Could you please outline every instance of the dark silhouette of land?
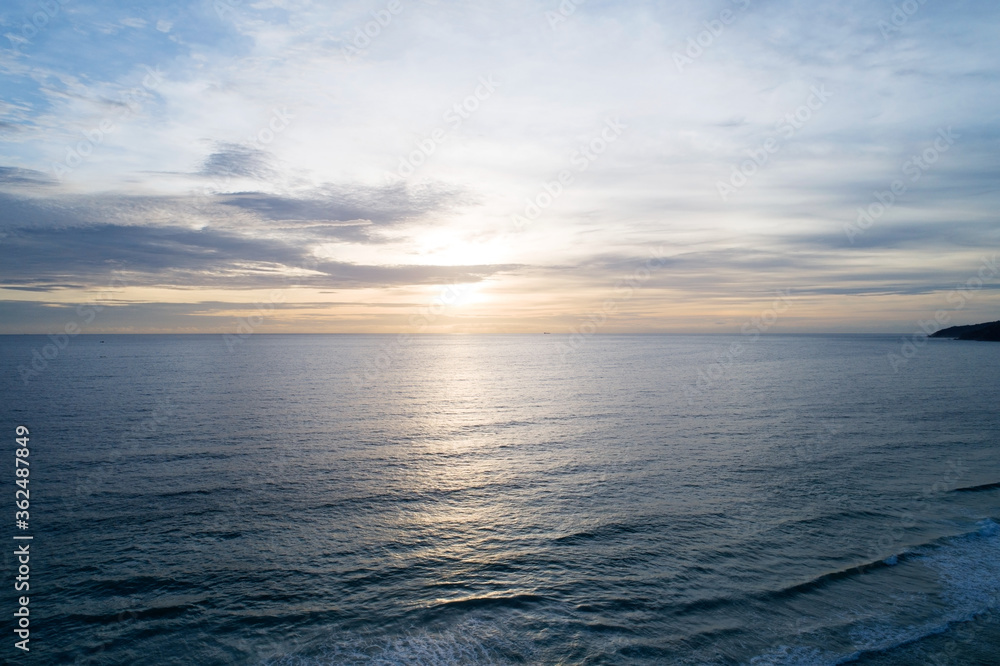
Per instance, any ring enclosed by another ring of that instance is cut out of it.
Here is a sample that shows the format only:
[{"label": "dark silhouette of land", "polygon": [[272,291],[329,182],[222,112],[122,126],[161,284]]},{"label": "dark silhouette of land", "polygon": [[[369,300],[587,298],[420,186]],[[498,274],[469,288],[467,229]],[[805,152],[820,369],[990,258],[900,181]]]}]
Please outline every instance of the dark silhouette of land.
[{"label": "dark silhouette of land", "polygon": [[975,486],[954,489],[953,493],[954,492],[976,492],[996,489],[1000,488],[1000,482],[992,483]]},{"label": "dark silhouette of land", "polygon": [[994,322],[962,326],[956,326],[940,330],[929,337],[937,338],[948,338],[960,340],[979,341],[993,341],[1000,342],[1000,321]]}]

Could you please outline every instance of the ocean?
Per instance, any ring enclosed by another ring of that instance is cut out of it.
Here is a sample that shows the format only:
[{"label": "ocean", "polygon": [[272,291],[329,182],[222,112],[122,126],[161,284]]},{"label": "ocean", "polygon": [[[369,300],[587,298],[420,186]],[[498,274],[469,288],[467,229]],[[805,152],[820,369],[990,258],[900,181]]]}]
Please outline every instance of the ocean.
[{"label": "ocean", "polygon": [[[570,336],[540,335],[478,336],[255,335],[235,342],[222,336],[76,336],[60,350],[45,336],[2,336],[0,423],[8,436],[7,494],[13,502],[15,426],[30,428],[31,652],[15,650],[12,615],[19,593],[7,586],[1,659],[14,664],[254,664],[280,666],[334,664],[555,664],[865,665],[1000,664],[1000,344],[933,340],[903,352],[900,336]],[[3,572],[10,586],[16,574],[12,505]]]}]

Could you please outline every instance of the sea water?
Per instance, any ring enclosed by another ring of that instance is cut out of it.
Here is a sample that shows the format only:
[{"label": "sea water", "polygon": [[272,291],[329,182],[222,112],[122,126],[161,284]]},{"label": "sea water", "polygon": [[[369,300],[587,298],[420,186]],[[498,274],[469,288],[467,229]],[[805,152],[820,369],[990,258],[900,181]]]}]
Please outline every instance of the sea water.
[{"label": "sea water", "polygon": [[[563,336],[252,336],[235,344],[221,336],[107,336],[76,336],[33,376],[18,372],[51,342],[44,336],[2,336],[1,426],[8,433],[8,498],[13,502],[14,427],[23,424],[31,430],[31,654],[17,654],[9,618],[2,658],[13,663],[150,664],[994,664],[1000,649],[1000,486],[1000,345],[931,340],[894,365],[902,345],[899,336]],[[13,519],[3,560],[8,582],[15,576]],[[8,587],[8,619],[19,596]]]}]

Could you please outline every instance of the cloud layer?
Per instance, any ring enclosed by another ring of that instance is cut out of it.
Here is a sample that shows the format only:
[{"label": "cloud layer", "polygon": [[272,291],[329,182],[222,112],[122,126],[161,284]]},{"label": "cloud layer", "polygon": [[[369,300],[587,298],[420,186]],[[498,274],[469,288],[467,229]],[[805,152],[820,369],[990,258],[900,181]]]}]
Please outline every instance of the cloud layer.
[{"label": "cloud layer", "polygon": [[[224,330],[232,316],[265,291],[284,290],[291,308],[272,323],[283,330],[393,331],[450,285],[475,285],[476,297],[448,311],[441,330],[533,330],[571,323],[595,309],[654,252],[666,257],[620,310],[621,330],[734,330],[777,289],[792,289],[798,301],[784,322],[791,330],[905,330],[978,272],[1000,245],[998,82],[1000,7],[986,2],[922,3],[780,0],[585,3],[525,0],[503,3],[402,0],[393,13],[381,2],[322,3],[299,0],[241,3],[222,1],[140,7],[108,2],[55,3],[43,25],[33,25],[39,5],[0,13],[6,47],[0,55],[0,302],[5,313],[0,332],[46,332],[72,304],[88,300],[115,279],[118,313],[101,330]],[[992,275],[962,317],[995,319],[1000,303]]]}]

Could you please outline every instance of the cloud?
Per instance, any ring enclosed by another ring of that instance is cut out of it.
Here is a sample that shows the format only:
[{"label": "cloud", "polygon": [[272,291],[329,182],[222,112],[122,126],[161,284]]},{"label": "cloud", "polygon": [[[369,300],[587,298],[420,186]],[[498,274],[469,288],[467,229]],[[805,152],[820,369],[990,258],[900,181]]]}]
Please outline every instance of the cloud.
[{"label": "cloud", "polygon": [[430,213],[468,202],[457,190],[425,185],[418,188],[408,187],[403,183],[378,187],[361,185],[343,186],[328,186],[304,192],[294,197],[260,192],[245,192],[217,195],[216,202],[251,212],[265,219],[280,221],[298,220],[307,221],[336,221],[367,220],[380,225],[397,224]]},{"label": "cloud", "polygon": [[[975,269],[980,249],[1000,245],[995,211],[1000,209],[997,120],[1000,5],[926,3],[889,34],[879,28],[893,8],[861,0],[738,2],[583,3],[555,26],[548,20],[557,3],[534,0],[405,3],[391,22],[371,28],[371,8],[355,3],[223,3],[187,2],[142,9],[82,0],[0,65],[7,84],[0,106],[4,166],[0,171],[0,279],[25,297],[32,290],[58,290],[63,299],[122,270],[142,285],[224,289],[286,283],[287,269],[321,257],[309,285],[331,287],[424,285],[438,280],[494,278],[505,285],[492,305],[516,311],[540,293],[564,303],[604,292],[646,260],[645,247],[668,247],[668,259],[645,284],[642,316],[656,317],[692,300],[716,322],[740,299],[791,286],[850,312],[852,298],[880,294],[919,299]],[[960,136],[874,224],[850,243],[843,229],[904,174],[904,165],[950,126]],[[781,148],[724,202],[716,188],[774,136]],[[60,182],[45,176],[106,119],[115,124]],[[163,72],[162,83],[128,114],[120,99],[148,76],[146,65]],[[510,216],[548,195],[551,205],[521,234],[510,231]],[[831,94],[787,135],[780,122],[807,106],[814,85]],[[596,133],[614,116],[628,127],[615,143],[601,146]],[[501,82],[488,99],[473,96],[482,76]],[[680,72],[674,58],[693,44],[701,52]],[[735,12],[736,20],[709,33],[723,6]],[[574,160],[592,144],[600,151],[582,170]],[[267,124],[278,108],[289,121],[279,133]],[[554,179],[567,168],[574,180],[555,195]],[[342,45],[361,49],[348,59]]]},{"label": "cloud", "polygon": [[[874,264],[882,255],[870,253],[871,248],[883,248],[884,244],[872,243],[870,248],[857,248],[855,261],[845,261],[844,255],[831,249],[826,238],[799,238],[790,244],[779,238],[762,239],[758,247],[747,246],[679,251],[668,247],[660,259],[651,255],[603,254],[590,257],[574,265],[549,266],[541,269],[541,276],[552,281],[570,275],[577,276],[577,285],[609,291],[630,280],[641,285],[646,292],[661,290],[715,298],[755,298],[771,294],[776,290],[791,289],[799,296],[924,295],[950,291],[976,269],[981,256],[974,251],[968,253],[967,265],[957,269],[949,265],[933,265],[933,248],[941,245],[938,237],[925,237],[928,262],[924,266]],[[985,288],[1000,289],[1000,284]]]},{"label": "cloud", "polygon": [[[54,185],[58,183],[41,172],[11,167],[0,167],[0,185],[9,184],[8,191],[0,191],[0,229],[91,226],[112,222],[125,227],[157,224],[164,220],[176,224],[186,222],[192,226],[237,227],[249,231],[269,232],[281,228],[296,231],[299,240],[313,232],[318,239],[340,238],[379,242],[373,235],[377,227],[391,227],[414,221],[433,213],[440,214],[469,203],[472,199],[455,188],[445,188],[429,184],[409,186],[404,183],[383,186],[349,185],[329,185],[281,194],[260,191],[211,193],[203,195],[165,195],[110,192],[99,195],[69,193],[66,188],[49,188],[42,197],[32,190],[21,190],[12,186]],[[214,153],[207,161],[221,169],[228,159],[235,162],[234,151]],[[242,161],[242,173],[261,173],[260,156],[253,156],[250,165]]]},{"label": "cloud", "polygon": [[[517,270],[517,265],[443,266],[366,265],[315,259],[305,247],[272,238],[256,238],[231,232],[163,226],[154,227],[102,225],[86,227],[18,229],[8,235],[0,247],[0,286],[25,290],[63,290],[69,284],[95,287],[108,282],[114,274],[131,286],[202,287],[244,289],[283,286],[306,286],[350,288],[479,281],[497,273]],[[290,271],[307,268],[307,273]]]},{"label": "cloud", "polygon": [[55,182],[49,175],[36,170],[11,167],[0,167],[0,186],[5,185],[49,185]]},{"label": "cloud", "polygon": [[199,174],[208,177],[243,177],[264,180],[274,175],[275,171],[270,165],[270,161],[274,158],[265,151],[235,144],[223,144],[205,159]]},{"label": "cloud", "polygon": [[[517,264],[409,265],[395,260],[372,264],[322,258],[316,248],[329,242],[384,245],[377,230],[411,222],[463,200],[456,192],[430,186],[412,187],[399,183],[380,187],[328,185],[294,194],[255,192],[214,194],[203,200],[187,196],[129,195],[78,195],[65,192],[43,197],[0,192],[0,287],[26,291],[78,289],[106,284],[112,275],[128,274],[129,285],[146,287],[213,288],[242,289],[300,285],[333,288],[383,287],[477,281],[519,268]],[[22,186],[53,183],[37,172],[9,167],[0,170],[0,183]],[[245,170],[248,156],[228,147],[213,154],[206,163],[220,167],[238,159]],[[305,267],[310,271],[290,277],[291,271]],[[250,155],[250,163],[261,156]]]}]

